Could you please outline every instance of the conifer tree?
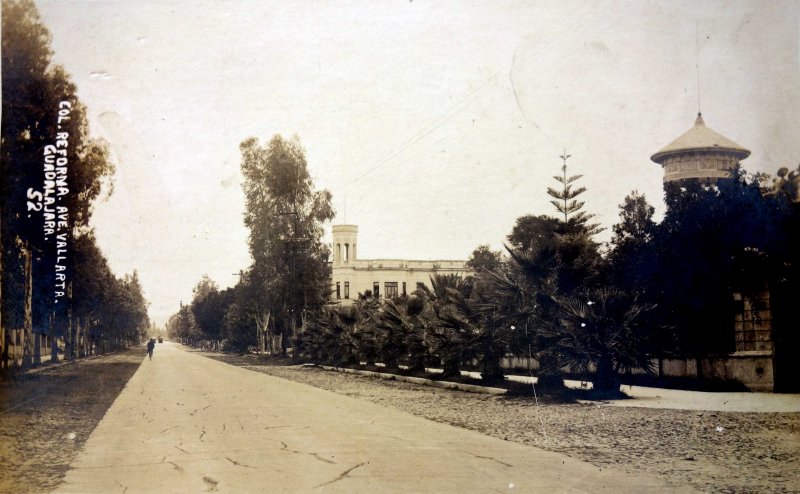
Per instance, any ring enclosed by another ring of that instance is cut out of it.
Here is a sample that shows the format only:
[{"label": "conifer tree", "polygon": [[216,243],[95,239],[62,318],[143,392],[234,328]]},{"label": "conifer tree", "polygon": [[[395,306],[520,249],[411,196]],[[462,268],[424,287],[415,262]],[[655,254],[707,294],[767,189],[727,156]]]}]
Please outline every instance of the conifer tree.
[{"label": "conifer tree", "polygon": [[584,176],[582,174],[567,176],[567,159],[572,156],[564,153],[559,157],[562,159],[561,176],[557,175],[552,177],[562,185],[560,191],[548,186],[547,193],[554,199],[550,201],[563,216],[563,220],[564,234],[579,234],[594,235],[604,230],[597,224],[589,224],[588,221],[595,216],[581,210],[586,202],[575,199],[587,190],[584,186],[575,188],[575,182]]}]

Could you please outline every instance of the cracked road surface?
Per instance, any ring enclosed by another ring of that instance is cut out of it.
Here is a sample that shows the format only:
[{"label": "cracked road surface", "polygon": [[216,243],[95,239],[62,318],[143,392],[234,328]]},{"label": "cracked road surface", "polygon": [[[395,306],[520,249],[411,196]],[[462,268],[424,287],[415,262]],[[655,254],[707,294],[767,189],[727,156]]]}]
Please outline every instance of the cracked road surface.
[{"label": "cracked road surface", "polygon": [[176,344],[158,344],[152,361],[144,361],[91,435],[57,492],[73,493],[202,492],[301,492],[305,493],[406,492],[674,492],[679,489],[649,475],[635,476],[598,467],[561,455],[423,419],[399,411],[226,364],[187,352]]}]

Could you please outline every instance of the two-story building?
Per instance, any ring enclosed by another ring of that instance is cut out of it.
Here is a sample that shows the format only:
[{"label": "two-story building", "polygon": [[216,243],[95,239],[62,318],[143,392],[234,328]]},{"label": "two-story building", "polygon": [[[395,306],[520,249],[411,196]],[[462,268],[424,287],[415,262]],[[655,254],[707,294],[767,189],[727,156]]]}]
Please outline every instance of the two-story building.
[{"label": "two-story building", "polygon": [[393,259],[358,259],[357,254],[357,242],[358,226],[342,224],[333,225],[332,297],[335,302],[348,305],[368,291],[378,298],[393,298],[409,295],[423,285],[430,287],[430,277],[435,274],[457,274],[465,277],[474,274],[466,265],[466,260],[415,260]]}]

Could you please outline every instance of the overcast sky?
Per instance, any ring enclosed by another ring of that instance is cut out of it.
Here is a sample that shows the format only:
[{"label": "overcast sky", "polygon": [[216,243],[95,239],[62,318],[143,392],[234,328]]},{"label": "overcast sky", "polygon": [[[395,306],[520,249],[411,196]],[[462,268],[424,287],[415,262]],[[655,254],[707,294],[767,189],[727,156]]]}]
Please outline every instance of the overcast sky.
[{"label": "overcast sky", "polygon": [[607,241],[625,195],[637,188],[663,215],[662,170],[648,158],[692,126],[700,103],[706,125],[753,152],[743,164],[750,171],[775,172],[779,166],[795,167],[800,159],[799,2],[545,2],[430,2],[148,1],[35,1],[50,32],[56,60],[70,72],[89,111],[92,134],[109,140],[117,167],[113,196],[97,205],[93,219],[100,245],[117,274],[138,270],[154,321],[162,325],[205,273],[224,287],[235,284],[238,271],[249,266],[238,143],[253,135],[265,143],[274,133],[301,138],[316,185],[331,190],[338,215],[334,222],[358,224],[360,258],[465,259],[479,243],[498,249],[519,215],[553,213],[545,192],[560,168],[560,154],[567,149],[571,172],[584,174],[586,206],[608,230],[599,237]]}]

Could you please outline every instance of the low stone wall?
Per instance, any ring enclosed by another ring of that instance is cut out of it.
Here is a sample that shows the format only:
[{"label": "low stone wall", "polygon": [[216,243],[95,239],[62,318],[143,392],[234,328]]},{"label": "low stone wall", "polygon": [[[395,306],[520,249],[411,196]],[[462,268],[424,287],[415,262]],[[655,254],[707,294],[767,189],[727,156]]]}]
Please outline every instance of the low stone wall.
[{"label": "low stone wall", "polygon": [[[737,352],[733,354],[708,357],[701,360],[703,378],[722,381],[737,381],[752,391],[761,392],[770,392],[774,390],[774,377],[772,356],[771,352],[753,351],[749,352]],[[695,358],[688,358],[675,357],[661,359],[661,375],[665,377],[692,378],[697,378],[697,362]],[[529,369],[536,371],[540,366],[535,359],[529,359],[525,357],[507,357],[502,360],[501,364],[504,369]],[[659,370],[659,359],[652,359],[653,369]],[[645,374],[644,369],[634,369],[631,374],[638,375]]]},{"label": "low stone wall", "polygon": [[[701,359],[702,372],[703,378],[722,381],[737,381],[752,391],[761,392],[771,392],[774,388],[774,377],[772,356],[771,352],[739,352],[729,355],[713,356]],[[678,377],[697,378],[697,361],[693,358],[666,358],[661,360],[662,370],[662,375],[666,377]],[[656,359],[654,363],[657,369],[658,362]]]},{"label": "low stone wall", "polygon": [[763,352],[738,352],[732,355],[703,359],[702,363],[704,376],[713,379],[720,379],[735,380],[740,382],[752,391],[763,392],[770,392],[774,390],[774,378],[772,354]]}]

